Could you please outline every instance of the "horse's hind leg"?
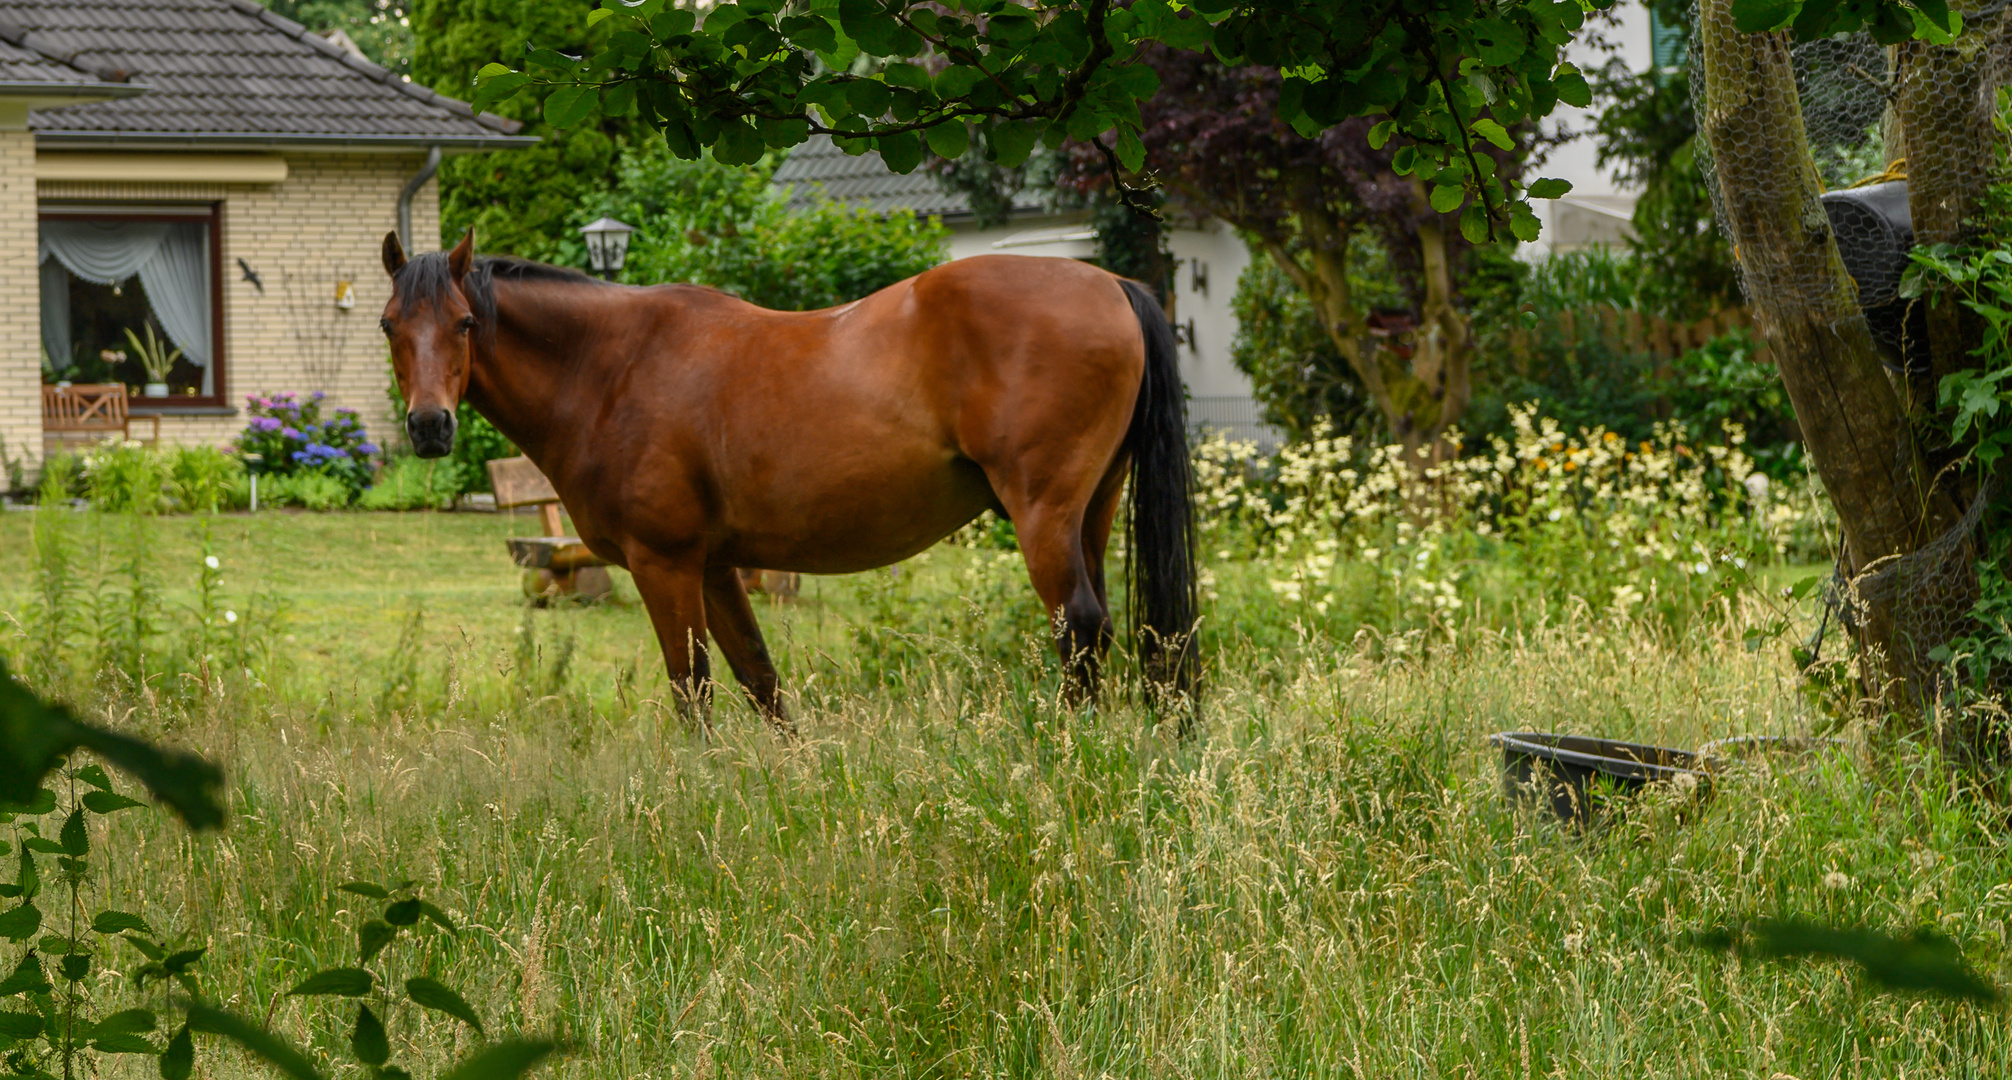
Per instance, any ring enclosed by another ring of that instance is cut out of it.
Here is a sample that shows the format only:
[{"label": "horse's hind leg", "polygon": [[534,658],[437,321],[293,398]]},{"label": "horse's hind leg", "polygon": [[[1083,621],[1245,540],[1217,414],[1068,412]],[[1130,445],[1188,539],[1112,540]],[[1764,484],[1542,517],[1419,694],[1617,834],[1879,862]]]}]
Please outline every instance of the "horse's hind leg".
[{"label": "horse's hind leg", "polygon": [[760,627],[738,570],[730,567],[710,567],[705,573],[705,608],[710,629],[735,676],[763,716],[776,728],[786,733],[793,733],[794,727],[788,716],[779,691],[779,676],[767,651]]},{"label": "horse's hind leg", "polygon": [[[1109,540],[1130,464],[1130,456],[1121,454],[1113,463],[1087,507],[1082,528],[1082,542],[1084,555],[1095,593],[1105,612],[1107,627],[1109,623],[1110,611],[1106,574],[1106,558]],[[1109,648],[1108,636],[1100,645],[1100,656]]]},{"label": "horse's hind leg", "polygon": [[1102,647],[1111,637],[1111,624],[1107,609],[1100,598],[1085,555],[1083,508],[1079,505],[1038,504],[1031,507],[1013,507],[1016,531],[1033,585],[1048,616],[1060,656],[1074,684],[1074,698],[1093,701],[1098,692]]}]

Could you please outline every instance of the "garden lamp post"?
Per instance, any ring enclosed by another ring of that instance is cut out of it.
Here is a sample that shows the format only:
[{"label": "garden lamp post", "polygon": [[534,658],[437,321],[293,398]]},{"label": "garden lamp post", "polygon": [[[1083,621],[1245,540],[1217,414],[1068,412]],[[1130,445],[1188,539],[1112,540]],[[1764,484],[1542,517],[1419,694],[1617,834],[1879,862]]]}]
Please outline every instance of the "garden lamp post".
[{"label": "garden lamp post", "polygon": [[633,227],[610,217],[604,217],[580,228],[587,246],[590,265],[595,273],[611,282],[623,267],[630,235],[635,231]]}]

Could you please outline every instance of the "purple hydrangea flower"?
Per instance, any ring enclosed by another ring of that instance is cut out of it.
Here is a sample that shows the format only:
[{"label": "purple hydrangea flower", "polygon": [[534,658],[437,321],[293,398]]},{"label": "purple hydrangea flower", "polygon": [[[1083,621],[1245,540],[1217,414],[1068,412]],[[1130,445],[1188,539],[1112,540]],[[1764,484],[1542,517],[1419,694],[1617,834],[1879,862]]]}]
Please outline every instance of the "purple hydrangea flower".
[{"label": "purple hydrangea flower", "polygon": [[304,437],[302,433],[295,428],[289,426],[282,429],[281,433],[283,437],[292,440],[302,440]]}]

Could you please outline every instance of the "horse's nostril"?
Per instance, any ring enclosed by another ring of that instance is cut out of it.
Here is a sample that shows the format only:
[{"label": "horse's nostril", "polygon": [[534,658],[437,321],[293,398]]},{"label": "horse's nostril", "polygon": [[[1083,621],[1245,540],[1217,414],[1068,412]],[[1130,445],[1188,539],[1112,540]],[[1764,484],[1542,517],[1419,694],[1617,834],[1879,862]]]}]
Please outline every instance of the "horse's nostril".
[{"label": "horse's nostril", "polygon": [[451,451],[455,432],[455,416],[453,412],[444,409],[420,410],[410,411],[406,418],[407,433],[415,452],[422,457],[440,457]]}]

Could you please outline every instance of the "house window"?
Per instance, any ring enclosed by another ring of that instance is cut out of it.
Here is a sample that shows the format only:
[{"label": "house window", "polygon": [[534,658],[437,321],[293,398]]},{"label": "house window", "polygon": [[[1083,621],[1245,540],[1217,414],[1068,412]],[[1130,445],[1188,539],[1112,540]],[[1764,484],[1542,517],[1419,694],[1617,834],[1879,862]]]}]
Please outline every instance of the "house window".
[{"label": "house window", "polygon": [[[99,208],[47,210],[40,215],[39,261],[44,382],[126,383],[134,408],[221,405],[225,396],[220,295],[219,222],[215,207],[122,212]],[[144,353],[167,365],[150,373]]]}]

